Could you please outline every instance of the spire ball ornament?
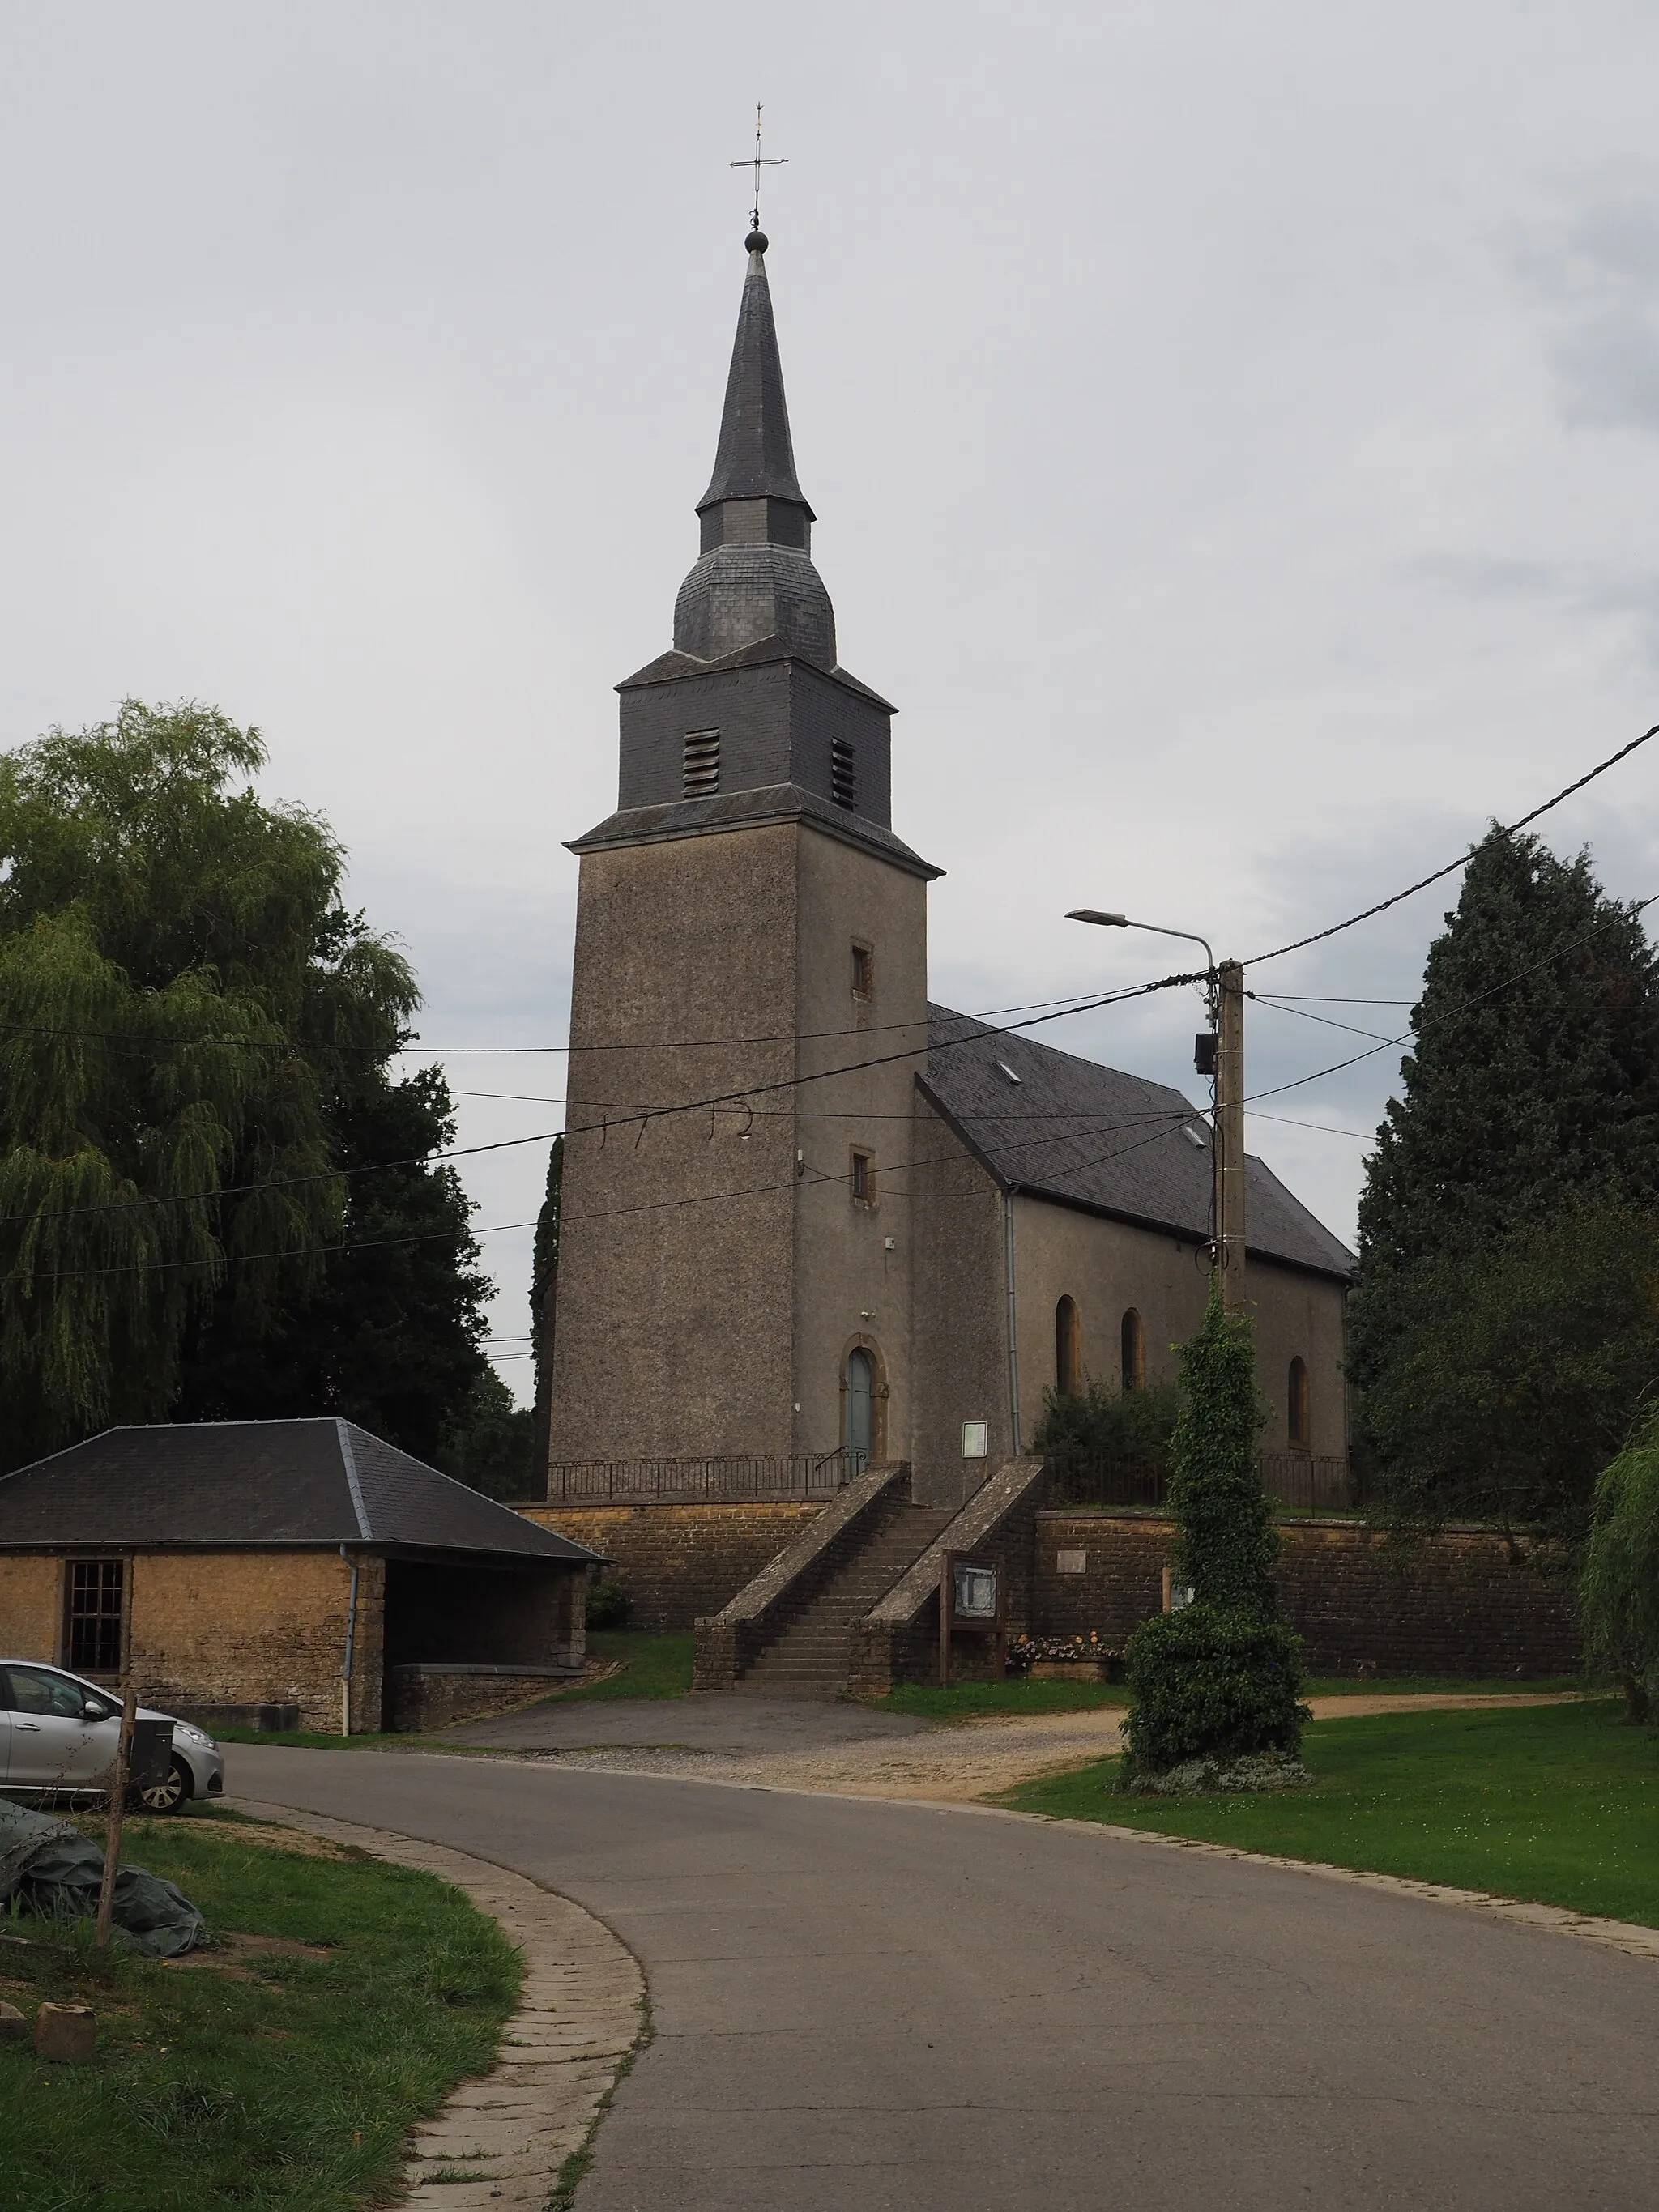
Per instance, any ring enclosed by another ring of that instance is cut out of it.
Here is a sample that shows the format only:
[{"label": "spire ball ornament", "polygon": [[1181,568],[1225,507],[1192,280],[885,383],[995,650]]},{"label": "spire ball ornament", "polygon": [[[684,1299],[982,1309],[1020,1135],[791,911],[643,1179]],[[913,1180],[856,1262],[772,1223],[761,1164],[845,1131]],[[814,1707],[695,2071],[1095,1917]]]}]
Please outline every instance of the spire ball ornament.
[{"label": "spire ball ornament", "polygon": [[767,235],[757,228],[750,229],[744,240],[745,249],[748,252],[764,254],[768,249],[769,242]]}]

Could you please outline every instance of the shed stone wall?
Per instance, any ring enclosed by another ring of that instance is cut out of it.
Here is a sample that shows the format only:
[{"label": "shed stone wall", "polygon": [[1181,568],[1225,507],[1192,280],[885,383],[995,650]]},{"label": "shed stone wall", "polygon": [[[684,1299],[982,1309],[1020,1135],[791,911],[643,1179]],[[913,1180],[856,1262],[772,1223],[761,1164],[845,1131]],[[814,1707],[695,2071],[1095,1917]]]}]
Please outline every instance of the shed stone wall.
[{"label": "shed stone wall", "polygon": [[[210,1706],[223,1720],[237,1709],[275,1705],[297,1707],[299,1728],[338,1732],[342,1717],[341,1682],[349,1607],[350,1569],[336,1552],[138,1554],[132,1563],[131,1647],[134,1673],[146,1701],[185,1716]],[[380,1728],[385,1563],[366,1557],[361,1561],[351,1695],[353,1732]]]},{"label": "shed stone wall", "polygon": [[64,1568],[60,1559],[40,1555],[0,1555],[0,1650],[17,1658],[58,1663],[63,1633]]},{"label": "shed stone wall", "polygon": [[[132,1669],[142,1702],[184,1716],[259,1726],[262,1709],[279,1708],[285,1724],[337,1732],[342,1717],[341,1682],[349,1602],[350,1569],[336,1551],[125,1553],[130,1581],[130,1644]],[[17,1656],[64,1665],[64,1591],[67,1554],[0,1554],[0,1647]],[[380,1729],[381,1709],[384,1565],[367,1557],[361,1563],[352,1696],[353,1730]]]}]

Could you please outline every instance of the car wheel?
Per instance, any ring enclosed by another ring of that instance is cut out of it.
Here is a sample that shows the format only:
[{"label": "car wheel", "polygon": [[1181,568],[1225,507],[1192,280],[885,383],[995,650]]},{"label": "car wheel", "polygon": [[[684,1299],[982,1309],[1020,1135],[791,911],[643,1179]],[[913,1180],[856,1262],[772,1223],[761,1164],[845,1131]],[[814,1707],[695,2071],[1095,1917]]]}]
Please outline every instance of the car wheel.
[{"label": "car wheel", "polygon": [[164,1781],[137,1790],[137,1802],[146,1812],[155,1814],[170,1814],[179,1809],[192,1795],[191,1778],[182,1762],[175,1758]]}]

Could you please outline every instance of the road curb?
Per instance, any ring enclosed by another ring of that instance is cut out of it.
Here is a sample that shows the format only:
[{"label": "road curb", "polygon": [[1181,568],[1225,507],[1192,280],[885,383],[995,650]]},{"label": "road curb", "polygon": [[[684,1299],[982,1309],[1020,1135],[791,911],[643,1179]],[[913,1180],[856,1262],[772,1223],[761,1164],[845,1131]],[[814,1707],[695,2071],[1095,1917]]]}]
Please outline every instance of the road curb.
[{"label": "road curb", "polygon": [[426,2212],[544,2212],[567,2161],[585,2147],[625,2063],[646,2033],[646,1984],[637,1960],[611,1929],[585,1909],[519,1873],[453,1848],[267,1802],[238,1797],[237,1809],[363,1850],[377,1858],[432,1873],[459,1888],[500,1923],[525,1958],[526,1975],[520,2008],[507,2026],[494,2071],[459,2083],[441,2111],[414,2130],[399,2203]]}]

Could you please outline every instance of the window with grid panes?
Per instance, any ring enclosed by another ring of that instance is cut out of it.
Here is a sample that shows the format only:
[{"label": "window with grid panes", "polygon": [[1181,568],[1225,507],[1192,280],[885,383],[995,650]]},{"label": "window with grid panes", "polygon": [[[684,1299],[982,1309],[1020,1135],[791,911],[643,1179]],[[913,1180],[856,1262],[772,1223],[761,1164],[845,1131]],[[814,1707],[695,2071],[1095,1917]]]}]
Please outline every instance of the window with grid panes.
[{"label": "window with grid panes", "polygon": [[68,1666],[74,1671],[118,1673],[121,1666],[124,1564],[119,1559],[71,1561],[69,1602]]}]

